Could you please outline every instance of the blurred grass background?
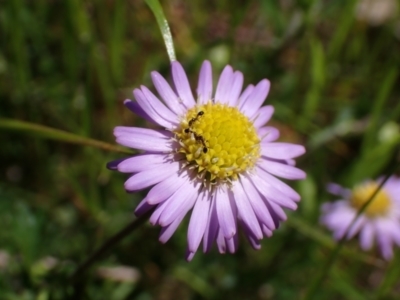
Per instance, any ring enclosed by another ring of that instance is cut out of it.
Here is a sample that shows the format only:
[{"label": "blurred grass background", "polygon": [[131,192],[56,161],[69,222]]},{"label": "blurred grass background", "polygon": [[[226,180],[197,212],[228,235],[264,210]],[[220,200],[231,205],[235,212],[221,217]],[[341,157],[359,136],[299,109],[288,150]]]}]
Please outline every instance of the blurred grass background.
[{"label": "blurred grass background", "polygon": [[[0,299],[221,299],[300,299],[326,260],[334,244],[328,232],[318,225],[319,205],[330,198],[323,188],[330,180],[350,187],[358,181],[385,173],[390,166],[399,162],[400,76],[400,0],[274,1],[161,1],[171,27],[178,59],[184,65],[195,90],[199,67],[204,59],[211,59],[216,79],[227,62],[245,74],[245,84],[255,83],[264,77],[270,79],[272,86],[267,102],[274,105],[276,110],[272,123],[281,130],[281,139],[306,145],[307,153],[297,162],[308,174],[307,179],[293,185],[302,195],[300,206],[271,238],[263,241],[261,251],[255,251],[242,239],[237,255],[219,255],[216,250],[209,254],[197,253],[192,263],[185,263],[186,229],[183,225],[165,246],[158,242],[159,229],[146,224],[113,249],[112,254],[101,260],[75,287],[66,280],[81,261],[132,219],[135,206],[144,194],[126,194],[122,186],[126,176],[108,171],[104,164],[124,154],[45,139],[37,135],[6,129],[5,119],[14,119],[44,125],[113,144],[112,130],[117,124],[143,126],[144,122],[122,107],[123,99],[132,98],[131,90],[141,84],[151,86],[150,71],[157,70],[169,78],[169,62],[155,18],[143,1],[84,0],[46,1],[9,0],[0,4]],[[377,252],[361,253],[356,241],[350,241],[317,293],[317,299],[398,299],[400,291],[400,256],[388,263],[382,261]]]}]

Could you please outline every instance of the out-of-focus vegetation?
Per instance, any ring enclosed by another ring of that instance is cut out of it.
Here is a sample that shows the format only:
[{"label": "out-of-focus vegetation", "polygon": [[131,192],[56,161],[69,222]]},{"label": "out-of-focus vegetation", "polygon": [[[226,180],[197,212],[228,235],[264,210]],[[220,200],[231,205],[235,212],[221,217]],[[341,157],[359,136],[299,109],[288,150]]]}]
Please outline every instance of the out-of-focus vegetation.
[{"label": "out-of-focus vegetation", "polygon": [[[42,1],[12,0],[1,2],[0,21],[0,299],[202,299],[299,299],[320,271],[334,245],[329,233],[318,224],[320,203],[329,200],[324,187],[327,182],[334,181],[349,187],[360,180],[384,174],[392,164],[399,163],[400,120],[400,0],[274,1],[161,1],[173,34],[177,55],[195,87],[199,68],[205,58],[212,62],[216,78],[227,62],[245,74],[245,84],[254,83],[263,78],[269,78],[273,86],[267,100],[276,110],[272,123],[281,130],[281,139],[304,144],[308,151],[297,163],[309,176],[293,186],[303,195],[300,206],[271,238],[263,241],[261,251],[255,251],[242,239],[237,255],[219,255],[216,250],[209,254],[197,253],[192,263],[185,263],[186,229],[183,225],[165,246],[158,242],[159,229],[146,224],[115,247],[110,255],[98,261],[78,283],[72,284],[67,279],[79,264],[108,238],[131,220],[135,206],[144,194],[126,194],[123,188],[125,175],[108,171],[104,164],[125,154],[48,139],[39,134],[10,129],[6,119],[25,121],[66,131],[80,136],[114,144],[112,130],[115,125],[144,125],[143,121],[122,107],[123,99],[132,98],[131,90],[141,84],[151,86],[150,71],[155,70],[169,77],[169,62],[155,18],[143,1],[94,1],[90,0]],[[399,255],[391,262],[382,262],[377,252],[362,253],[356,241],[349,241],[316,294],[318,299],[398,299],[400,284]]]}]

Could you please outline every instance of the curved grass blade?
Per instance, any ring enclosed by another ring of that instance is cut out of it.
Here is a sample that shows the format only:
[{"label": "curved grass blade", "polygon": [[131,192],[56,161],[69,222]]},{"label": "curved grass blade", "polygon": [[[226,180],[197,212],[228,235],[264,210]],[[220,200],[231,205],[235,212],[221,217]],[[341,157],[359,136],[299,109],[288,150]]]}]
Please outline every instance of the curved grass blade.
[{"label": "curved grass blade", "polygon": [[163,10],[158,0],[145,0],[146,4],[149,6],[153,13],[155,17],[162,34],[167,51],[167,53],[171,62],[176,61],[176,57],[174,47],[173,41],[170,29],[167,21],[164,15]]},{"label": "curved grass blade", "polygon": [[48,139],[75,144],[99,148],[106,151],[116,152],[128,154],[132,154],[132,152],[122,147],[116,146],[108,143],[85,137],[81,136],[61,130],[33,123],[17,120],[10,119],[0,118],[0,129],[19,132],[28,134]]}]

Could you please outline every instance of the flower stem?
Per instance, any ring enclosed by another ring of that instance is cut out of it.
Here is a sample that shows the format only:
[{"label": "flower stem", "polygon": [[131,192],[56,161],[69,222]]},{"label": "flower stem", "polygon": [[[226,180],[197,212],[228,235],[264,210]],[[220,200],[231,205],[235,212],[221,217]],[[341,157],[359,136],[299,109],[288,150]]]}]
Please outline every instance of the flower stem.
[{"label": "flower stem", "polygon": [[146,213],[127,224],[127,225],[118,232],[103,243],[103,245],[92,254],[88,257],[87,257],[85,261],[79,265],[71,276],[69,281],[74,282],[80,278],[93,263],[104,255],[113,247],[141,225],[146,221],[151,214],[153,210],[151,210]]}]

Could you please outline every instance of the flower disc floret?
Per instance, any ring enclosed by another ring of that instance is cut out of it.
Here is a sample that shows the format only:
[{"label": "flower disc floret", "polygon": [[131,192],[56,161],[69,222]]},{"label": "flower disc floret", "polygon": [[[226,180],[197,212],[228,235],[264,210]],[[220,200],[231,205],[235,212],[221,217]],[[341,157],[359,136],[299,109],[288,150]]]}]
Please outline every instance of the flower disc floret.
[{"label": "flower disc floret", "polygon": [[[388,211],[390,207],[390,199],[384,189],[380,189],[376,182],[368,182],[361,185],[356,186],[353,190],[350,198],[350,202],[352,206],[358,210],[368,201],[373,197],[373,199],[369,205],[366,208],[364,212],[367,216],[371,217],[375,217],[385,215]],[[379,189],[377,193],[375,192]],[[375,193],[377,194],[374,196]]]},{"label": "flower disc floret", "polygon": [[197,106],[189,110],[179,128],[175,133],[180,143],[181,148],[177,151],[184,154],[188,163],[197,167],[198,173],[204,174],[204,178],[212,182],[217,181],[227,181],[236,180],[240,174],[254,167],[255,164],[260,155],[260,140],[254,127],[250,120],[235,107],[230,107],[224,104],[208,102],[208,104]]}]

